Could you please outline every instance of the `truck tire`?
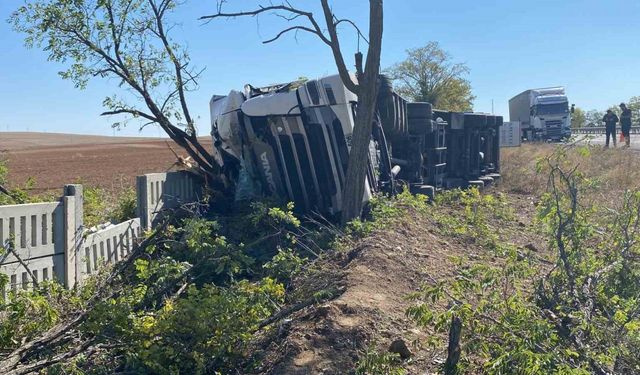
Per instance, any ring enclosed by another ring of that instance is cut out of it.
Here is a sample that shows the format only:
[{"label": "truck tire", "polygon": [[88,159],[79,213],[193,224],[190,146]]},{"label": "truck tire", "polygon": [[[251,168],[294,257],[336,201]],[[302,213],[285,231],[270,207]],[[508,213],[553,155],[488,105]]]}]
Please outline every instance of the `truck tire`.
[{"label": "truck tire", "polygon": [[487,187],[494,183],[494,179],[492,177],[486,176],[482,176],[478,179],[484,183],[484,187]]},{"label": "truck tire", "polygon": [[433,126],[432,125],[432,120],[427,118],[408,118],[408,130],[409,134],[416,135],[423,135],[432,131]]},{"label": "truck tire", "polygon": [[407,103],[407,115],[408,119],[418,118],[421,119],[433,119],[433,111],[431,103],[421,102],[415,102],[413,103]]},{"label": "truck tire", "polygon": [[414,184],[416,185],[411,185],[410,190],[411,194],[420,194],[425,195],[430,199],[428,200],[433,201],[435,196],[435,190],[434,186],[428,185]]},{"label": "truck tire", "polygon": [[501,177],[502,176],[498,173],[493,173],[488,175],[488,177],[494,178],[493,179],[496,183]]},{"label": "truck tire", "polygon": [[467,182],[470,188],[475,187],[480,191],[484,190],[485,185],[483,181],[481,180],[472,180]]}]

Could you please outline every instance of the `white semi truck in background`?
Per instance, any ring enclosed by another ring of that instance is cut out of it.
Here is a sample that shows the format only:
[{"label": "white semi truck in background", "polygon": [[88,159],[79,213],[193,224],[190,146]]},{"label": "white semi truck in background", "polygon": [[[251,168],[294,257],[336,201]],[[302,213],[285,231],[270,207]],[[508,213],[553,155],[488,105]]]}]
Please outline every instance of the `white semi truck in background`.
[{"label": "white semi truck in background", "polygon": [[523,92],[510,99],[509,103],[510,121],[512,122],[516,121],[520,123],[522,135],[522,139],[531,141],[540,140],[559,141],[567,139],[571,136],[571,112],[568,100],[563,87],[553,87],[551,88],[530,89]]}]

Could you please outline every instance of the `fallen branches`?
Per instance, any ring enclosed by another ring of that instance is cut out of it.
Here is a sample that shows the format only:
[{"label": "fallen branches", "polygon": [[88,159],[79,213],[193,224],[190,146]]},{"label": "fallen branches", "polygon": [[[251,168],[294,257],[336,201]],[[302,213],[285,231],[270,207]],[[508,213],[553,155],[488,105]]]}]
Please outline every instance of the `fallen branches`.
[{"label": "fallen branches", "polygon": [[[144,254],[146,249],[155,243],[159,235],[166,227],[169,221],[165,221],[162,225],[136,247],[126,260],[116,264],[107,277],[95,288],[95,292],[86,303],[86,307],[64,322],[53,327],[34,339],[24,343],[18,348],[5,356],[0,363],[0,373],[16,375],[28,374],[51,365],[70,359],[97,343],[98,338],[94,336],[84,337],[69,348],[61,349],[71,337],[76,336],[76,329],[87,320],[97,303],[116,297],[123,289],[115,283],[117,278],[130,268],[134,261]],[[52,355],[49,353],[57,353],[48,358],[40,359],[42,355]],[[35,357],[36,362],[30,362]]]}]

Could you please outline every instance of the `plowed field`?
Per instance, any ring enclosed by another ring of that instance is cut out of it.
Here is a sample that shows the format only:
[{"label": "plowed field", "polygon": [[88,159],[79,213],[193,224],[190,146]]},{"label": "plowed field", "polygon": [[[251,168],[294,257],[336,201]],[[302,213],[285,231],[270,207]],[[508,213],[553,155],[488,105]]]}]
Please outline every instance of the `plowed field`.
[{"label": "plowed field", "polygon": [[[155,138],[135,138],[41,133],[12,133],[0,132],[0,157],[7,161],[9,169],[9,186],[22,186],[29,177],[34,178],[36,182],[34,193],[61,189],[63,185],[71,183],[81,183],[91,186],[98,186],[114,192],[126,187],[135,185],[135,176],[147,173],[167,171],[177,159],[169,148],[166,140]],[[202,141],[207,149],[211,148],[211,141],[205,137]],[[184,154],[178,146],[169,141],[178,154]]]}]

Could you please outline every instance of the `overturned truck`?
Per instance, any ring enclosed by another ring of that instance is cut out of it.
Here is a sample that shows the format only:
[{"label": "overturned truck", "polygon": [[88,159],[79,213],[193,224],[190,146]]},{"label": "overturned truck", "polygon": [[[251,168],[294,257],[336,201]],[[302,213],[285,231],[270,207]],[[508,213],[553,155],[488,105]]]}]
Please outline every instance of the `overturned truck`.
[{"label": "overturned truck", "polygon": [[[336,215],[341,211],[343,190],[353,128],[357,111],[357,97],[346,88],[338,75],[317,79],[259,88],[247,84],[243,91],[232,91],[226,96],[213,96],[210,103],[213,141],[218,161],[236,185],[236,200],[251,199],[258,196],[274,196],[295,202],[296,208],[305,212],[314,211],[327,215]],[[388,80],[381,76],[376,114],[371,139],[364,200],[368,200],[376,192],[393,193],[406,186],[415,192],[432,196],[442,189],[474,185],[483,186],[499,177],[499,128],[502,124],[502,117],[478,113],[457,113],[433,110],[431,104],[409,102],[393,91]]]}]

